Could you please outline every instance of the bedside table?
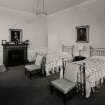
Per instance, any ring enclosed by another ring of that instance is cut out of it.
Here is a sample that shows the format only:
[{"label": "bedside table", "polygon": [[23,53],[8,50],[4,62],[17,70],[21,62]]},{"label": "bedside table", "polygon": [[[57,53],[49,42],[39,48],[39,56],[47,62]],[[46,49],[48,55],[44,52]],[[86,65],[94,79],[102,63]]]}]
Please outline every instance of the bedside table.
[{"label": "bedside table", "polygon": [[80,56],[76,56],[73,58],[73,62],[76,61],[80,61],[86,59],[86,57]]}]

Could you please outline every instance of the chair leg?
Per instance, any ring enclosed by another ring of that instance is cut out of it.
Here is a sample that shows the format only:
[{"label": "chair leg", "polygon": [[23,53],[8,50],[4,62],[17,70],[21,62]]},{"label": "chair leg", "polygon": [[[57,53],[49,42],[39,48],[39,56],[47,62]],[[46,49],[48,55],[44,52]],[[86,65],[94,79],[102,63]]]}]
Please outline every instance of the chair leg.
[{"label": "chair leg", "polygon": [[63,105],[66,105],[66,95],[63,95]]},{"label": "chair leg", "polygon": [[53,88],[50,84],[50,93],[53,94]]},{"label": "chair leg", "polygon": [[26,74],[29,79],[31,79],[31,72],[29,71],[27,71]]},{"label": "chair leg", "polygon": [[28,74],[27,70],[25,68],[24,74],[25,72],[25,78],[27,78],[27,74]]},{"label": "chair leg", "polygon": [[32,79],[32,75],[30,71],[29,74],[29,78]]},{"label": "chair leg", "polygon": [[26,68],[24,71],[25,76],[26,78]]}]

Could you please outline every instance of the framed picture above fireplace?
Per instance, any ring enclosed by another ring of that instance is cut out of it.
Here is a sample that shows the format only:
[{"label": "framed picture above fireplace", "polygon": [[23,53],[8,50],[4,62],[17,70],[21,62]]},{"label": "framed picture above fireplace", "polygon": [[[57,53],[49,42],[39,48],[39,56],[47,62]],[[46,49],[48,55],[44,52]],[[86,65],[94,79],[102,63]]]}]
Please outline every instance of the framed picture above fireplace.
[{"label": "framed picture above fireplace", "polygon": [[22,42],[22,29],[9,29],[9,38],[10,42]]}]

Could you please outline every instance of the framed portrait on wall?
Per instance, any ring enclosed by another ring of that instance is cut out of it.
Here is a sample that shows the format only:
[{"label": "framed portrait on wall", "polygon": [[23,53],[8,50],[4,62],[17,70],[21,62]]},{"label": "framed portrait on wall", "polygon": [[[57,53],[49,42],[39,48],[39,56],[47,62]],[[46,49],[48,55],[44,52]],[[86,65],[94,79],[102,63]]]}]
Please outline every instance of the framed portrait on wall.
[{"label": "framed portrait on wall", "polygon": [[9,36],[10,42],[22,42],[22,29],[9,29]]},{"label": "framed portrait on wall", "polygon": [[80,42],[87,43],[89,42],[89,26],[87,25],[83,26],[77,26],[76,29],[76,42]]}]

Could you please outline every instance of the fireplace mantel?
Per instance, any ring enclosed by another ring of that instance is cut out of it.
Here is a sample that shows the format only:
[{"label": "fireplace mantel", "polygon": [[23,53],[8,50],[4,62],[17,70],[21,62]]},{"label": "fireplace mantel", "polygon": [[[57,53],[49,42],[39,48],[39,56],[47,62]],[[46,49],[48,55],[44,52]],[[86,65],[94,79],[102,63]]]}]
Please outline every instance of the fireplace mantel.
[{"label": "fireplace mantel", "polygon": [[22,44],[2,44],[3,46],[3,64],[7,66],[19,65],[27,63],[28,59],[27,61],[27,52],[28,44],[24,44],[26,43]]}]

